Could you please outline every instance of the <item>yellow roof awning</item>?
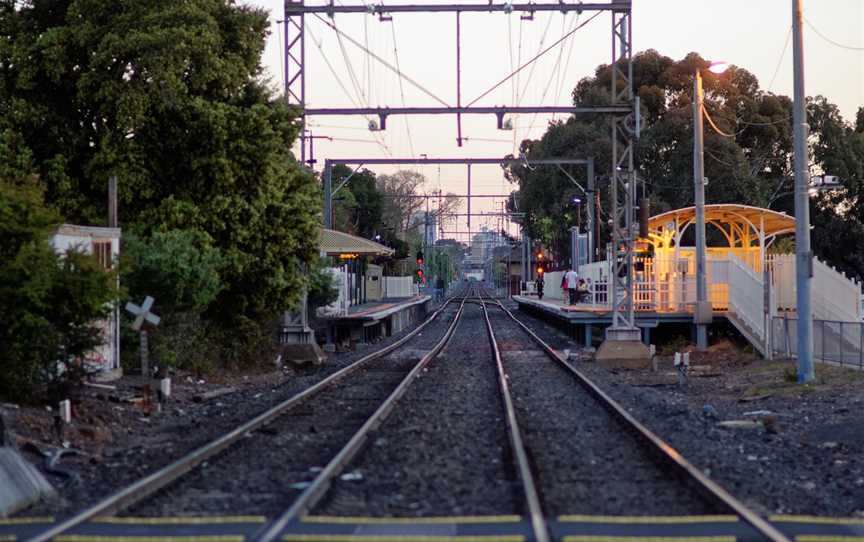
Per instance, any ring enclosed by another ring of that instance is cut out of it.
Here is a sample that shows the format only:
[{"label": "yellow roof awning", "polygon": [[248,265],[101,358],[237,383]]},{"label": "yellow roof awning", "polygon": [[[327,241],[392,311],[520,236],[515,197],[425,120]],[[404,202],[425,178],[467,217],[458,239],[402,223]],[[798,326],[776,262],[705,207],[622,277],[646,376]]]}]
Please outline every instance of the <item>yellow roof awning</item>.
[{"label": "yellow roof awning", "polygon": [[393,254],[395,250],[373,241],[346,233],[330,229],[322,228],[321,230],[319,247],[322,252],[329,256],[338,256],[341,254],[354,254],[364,256],[388,256]]},{"label": "yellow roof awning", "polygon": [[[710,204],[705,206],[705,222],[734,223],[742,223],[752,227],[755,232],[763,231],[766,237],[793,232],[795,228],[795,219],[789,215],[768,209],[738,204]],[[670,211],[649,218],[649,231],[657,233],[665,229],[670,229],[674,231],[676,227],[683,229],[689,223],[695,220],[695,207],[688,207]]]}]

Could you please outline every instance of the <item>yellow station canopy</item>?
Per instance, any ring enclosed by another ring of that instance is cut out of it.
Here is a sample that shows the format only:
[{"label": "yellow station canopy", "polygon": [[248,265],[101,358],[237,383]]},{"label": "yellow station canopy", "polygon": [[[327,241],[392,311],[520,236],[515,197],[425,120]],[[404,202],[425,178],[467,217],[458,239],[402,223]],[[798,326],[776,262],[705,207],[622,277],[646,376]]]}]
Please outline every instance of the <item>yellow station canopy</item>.
[{"label": "yellow station canopy", "polygon": [[[750,227],[757,237],[760,231],[767,237],[794,232],[795,226],[795,219],[787,214],[762,208],[737,204],[710,204],[705,206],[705,223],[730,224],[745,225]],[[649,231],[654,234],[662,236],[664,231],[682,231],[691,223],[695,221],[695,207],[686,207],[657,215],[649,219]]]},{"label": "yellow station canopy", "polygon": [[347,258],[352,258],[362,256],[388,256],[393,254],[395,250],[373,241],[346,233],[330,229],[321,228],[319,249],[328,256]]}]

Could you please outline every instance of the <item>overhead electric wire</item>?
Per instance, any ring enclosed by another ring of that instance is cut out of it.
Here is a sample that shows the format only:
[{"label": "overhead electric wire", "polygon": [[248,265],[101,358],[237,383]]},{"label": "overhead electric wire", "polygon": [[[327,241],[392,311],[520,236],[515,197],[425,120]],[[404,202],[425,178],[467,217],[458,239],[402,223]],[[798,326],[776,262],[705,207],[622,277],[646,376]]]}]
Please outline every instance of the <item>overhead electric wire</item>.
[{"label": "overhead electric wire", "polygon": [[737,132],[733,134],[729,134],[719,129],[704,106],[703,103],[702,110],[705,117],[708,121],[710,125],[716,133],[724,137],[730,138],[734,138],[741,134],[744,130]]},{"label": "overhead electric wire", "polygon": [[[397,43],[397,38],[395,28],[395,21],[391,19],[391,29],[392,33],[394,57],[397,70],[401,71]],[[408,116],[404,116],[405,127],[409,145],[410,152],[412,157],[416,154],[415,153],[412,137],[408,120]],[[399,85],[400,94],[403,107],[406,107],[406,103],[403,82],[401,77],[397,77]]]},{"label": "overhead electric wire", "polygon": [[[322,41],[316,39],[315,35],[310,26],[306,28],[312,40],[318,49],[328,68],[340,87],[354,106],[359,108],[359,105],[342,81],[338,73],[333,66],[328,57],[325,53],[322,46]],[[376,136],[376,141],[388,155],[393,156],[386,142],[379,141]],[[369,118],[364,116],[369,123]]]},{"label": "overhead electric wire", "polygon": [[820,37],[827,42],[837,47],[844,49],[855,51],[864,51],[864,47],[856,46],[851,46],[840,43],[830,38],[818,30],[809,20],[805,18],[806,24]]},{"label": "overhead electric wire", "polygon": [[338,35],[343,37],[389,69],[422,92],[446,107],[451,107],[449,104],[408,76],[399,70],[394,66],[373,52],[369,50],[356,40],[316,13],[315,16],[325,24],[335,31]]},{"label": "overhead electric wire", "polygon": [[790,26],[789,30],[788,30],[784,46],[769,85],[767,88],[769,93],[773,87],[774,83],[779,72],[791,39],[792,31],[792,27]]},{"label": "overhead electric wire", "polygon": [[[563,57],[564,48],[563,45],[559,48],[559,54],[552,72],[560,74],[560,64]],[[540,101],[541,105],[545,100],[552,83],[552,77],[549,77],[545,88],[541,96]],[[539,114],[535,112],[533,115],[526,135],[529,135]],[[579,17],[578,12],[572,24],[572,26],[578,25]],[[566,23],[566,14],[563,21]],[[564,30],[562,28],[562,34],[565,34]],[[569,31],[566,35],[570,35]]]},{"label": "overhead electric wire", "polygon": [[[536,63],[532,63],[528,75],[527,79],[523,88],[517,99],[516,106],[520,105],[533,79],[534,72],[537,65]],[[552,22],[552,16],[550,15],[543,33],[538,46],[538,51],[542,50]]]},{"label": "overhead electric wire", "polygon": [[[569,69],[573,51],[575,44],[575,40],[571,40],[570,47],[568,51],[567,58],[564,65],[564,69],[562,78],[556,90],[555,96],[556,102],[560,99],[561,92],[563,87],[566,83],[567,74]],[[577,12],[577,21],[579,18]]]},{"label": "overhead electric wire", "polygon": [[571,35],[589,23],[603,11],[598,11],[587,20],[579,25],[570,32],[536,55],[533,58],[522,65],[515,71],[494,85],[489,89],[470,102],[468,105],[469,107],[486,96],[526,67],[534,62],[556,46],[565,40]]}]

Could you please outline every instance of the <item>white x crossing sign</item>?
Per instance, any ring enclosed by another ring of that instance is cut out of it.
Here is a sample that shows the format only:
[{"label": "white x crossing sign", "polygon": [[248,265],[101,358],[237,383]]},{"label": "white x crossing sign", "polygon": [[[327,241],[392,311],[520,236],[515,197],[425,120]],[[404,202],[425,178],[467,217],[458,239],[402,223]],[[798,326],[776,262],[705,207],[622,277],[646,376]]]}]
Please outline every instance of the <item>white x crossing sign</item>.
[{"label": "white x crossing sign", "polygon": [[160,322],[161,318],[150,311],[155,299],[147,295],[141,306],[136,305],[131,302],[127,302],[125,309],[129,312],[136,316],[136,318],[132,325],[132,328],[137,331],[141,329],[145,321],[148,322],[154,326],[157,326]]}]

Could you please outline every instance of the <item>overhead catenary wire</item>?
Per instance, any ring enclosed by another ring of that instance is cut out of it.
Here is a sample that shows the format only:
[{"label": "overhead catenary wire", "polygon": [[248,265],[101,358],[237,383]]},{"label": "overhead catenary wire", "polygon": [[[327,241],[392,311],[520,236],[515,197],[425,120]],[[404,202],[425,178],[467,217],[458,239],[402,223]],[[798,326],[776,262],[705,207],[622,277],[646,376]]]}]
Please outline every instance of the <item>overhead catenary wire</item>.
[{"label": "overhead catenary wire", "polygon": [[[536,62],[531,62],[531,69],[530,69],[523,88],[518,97],[517,96],[516,106],[520,105],[525,96],[529,87],[533,81],[533,77],[537,64]],[[552,15],[549,16],[538,46],[538,52],[542,50],[552,22]]]},{"label": "overhead catenary wire", "polygon": [[[559,54],[553,69],[553,74],[556,73],[560,75],[561,68],[560,64],[563,57],[564,48],[563,45],[559,49]],[[540,103],[544,102],[552,84],[553,79],[550,76],[546,85],[540,99]],[[526,135],[530,135],[530,133],[533,128],[539,114],[535,112],[533,115]],[[572,24],[572,26],[578,25],[579,18],[579,14],[577,13]],[[568,32],[566,33],[562,30],[562,35],[573,35]],[[566,14],[563,21],[566,22]]]},{"label": "overhead catenary wire", "polygon": [[788,49],[792,34],[792,29],[791,24],[786,36],[785,43],[776,67],[768,87],[767,88],[769,92],[771,91],[778,75],[787,51]]},{"label": "overhead catenary wire", "polygon": [[[395,20],[391,20],[391,28],[393,44],[393,49],[396,68],[401,72],[401,68],[399,59],[397,41],[397,37],[395,27]],[[407,137],[411,156],[415,156],[415,152],[410,128],[407,115],[404,120]],[[402,104],[404,108],[406,104],[403,81],[401,77],[397,77]]]},{"label": "overhead catenary wire", "polygon": [[399,70],[394,66],[373,52],[369,50],[356,40],[335,26],[335,25],[316,13],[315,16],[334,31],[338,35],[344,38],[362,50],[374,59],[392,71],[398,76],[406,81],[422,92],[436,101],[446,107],[450,107],[450,104],[443,100],[420,84]]},{"label": "overhead catenary wire", "polygon": [[[342,80],[330,61],[327,54],[323,51],[322,41],[317,39],[311,27],[307,27],[310,37],[324,60],[328,68],[340,87],[351,102],[354,107],[359,107],[358,103],[354,98],[352,94]],[[386,142],[380,141],[376,138],[378,144],[388,155],[393,156]],[[366,117],[367,123],[370,119]]]},{"label": "overhead catenary wire", "polygon": [[571,35],[588,24],[602,12],[599,11],[584,22],[580,24],[570,32],[523,64],[513,72],[471,101],[468,105],[469,107],[483,98],[520,72],[525,68],[533,63],[566,39]]},{"label": "overhead catenary wire", "polygon": [[809,20],[805,18],[804,20],[808,26],[812,30],[821,38],[825,41],[837,47],[844,49],[855,51],[864,51],[864,47],[858,46],[852,46],[840,43],[836,41],[819,31]]}]

